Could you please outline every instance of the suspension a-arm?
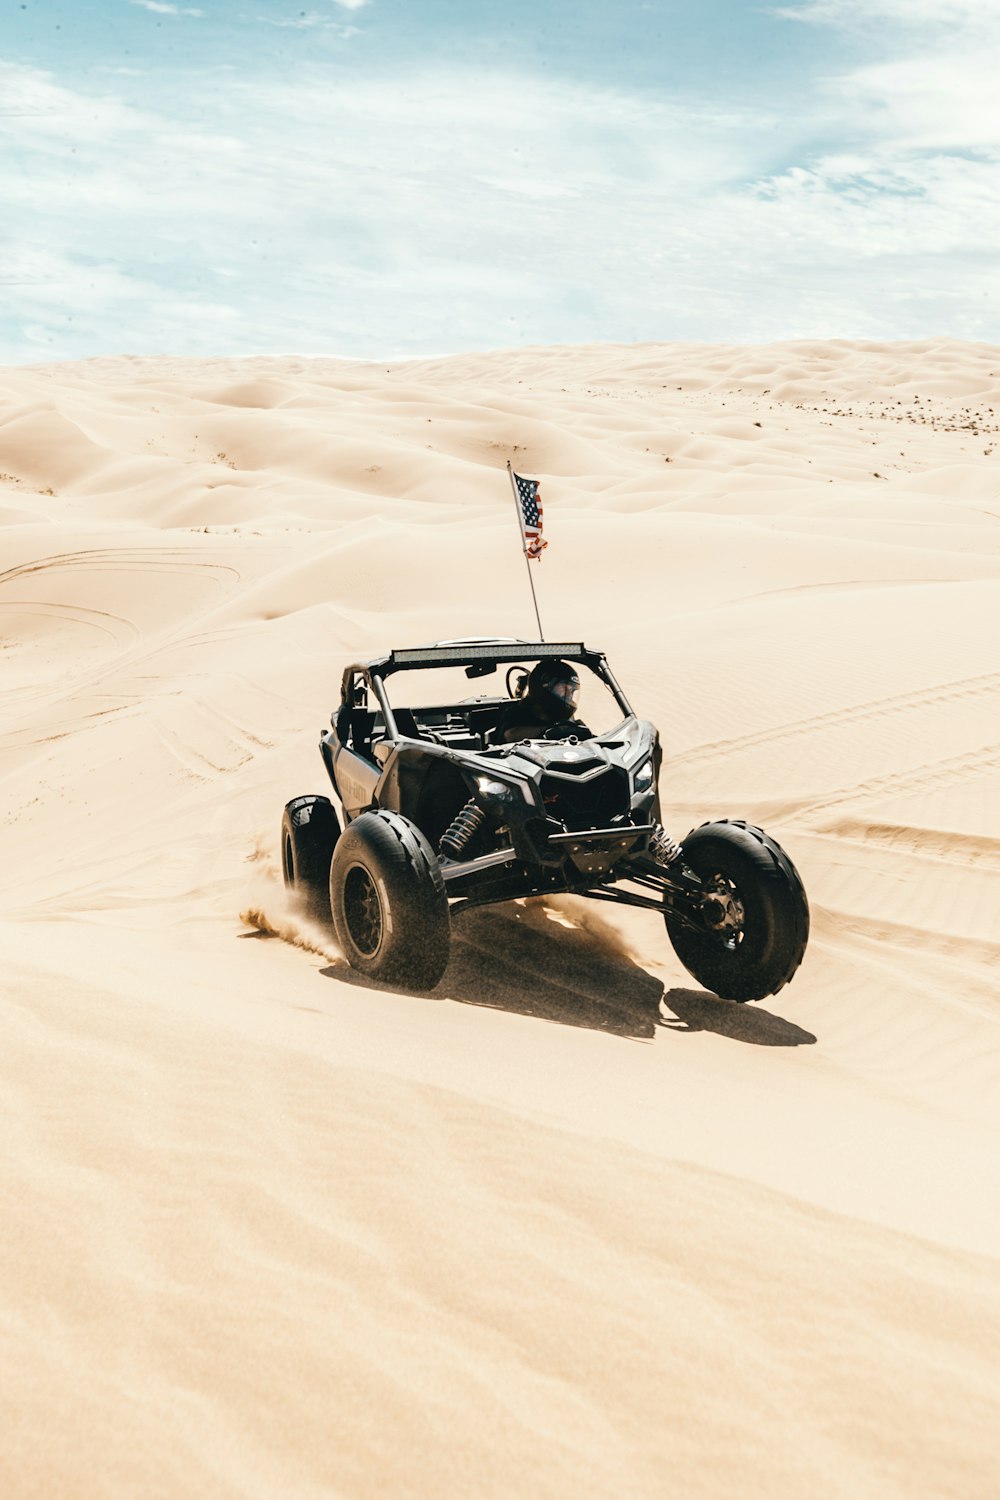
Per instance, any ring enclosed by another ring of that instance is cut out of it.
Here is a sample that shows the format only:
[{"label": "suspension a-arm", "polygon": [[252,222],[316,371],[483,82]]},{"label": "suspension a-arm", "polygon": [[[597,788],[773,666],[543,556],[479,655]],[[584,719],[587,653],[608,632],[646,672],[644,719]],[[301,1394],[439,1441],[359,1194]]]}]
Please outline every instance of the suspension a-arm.
[{"label": "suspension a-arm", "polygon": [[642,887],[645,891],[656,892],[656,897],[618,885],[601,886],[580,890],[578,894],[594,899],[655,911],[674,920],[680,925],[700,931],[702,927],[694,911],[702,895],[702,883],[697,876],[681,867],[653,868],[636,866],[621,874],[620,879],[630,885]]}]

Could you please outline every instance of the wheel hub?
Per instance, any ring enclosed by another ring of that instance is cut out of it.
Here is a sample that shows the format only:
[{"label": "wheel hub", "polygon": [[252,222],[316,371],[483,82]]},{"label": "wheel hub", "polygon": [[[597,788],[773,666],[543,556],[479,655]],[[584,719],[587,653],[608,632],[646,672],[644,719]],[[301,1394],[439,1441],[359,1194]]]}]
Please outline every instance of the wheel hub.
[{"label": "wheel hub", "polygon": [[701,903],[701,912],[706,925],[714,935],[720,938],[729,946],[733,946],[742,940],[745,911],[734,884],[720,873],[705,882],[708,889]]},{"label": "wheel hub", "polygon": [[361,866],[356,866],[349,871],[344,884],[344,914],[351,939],[363,956],[370,957],[376,953],[382,940],[383,926],[382,907],[377,888],[369,872]]}]

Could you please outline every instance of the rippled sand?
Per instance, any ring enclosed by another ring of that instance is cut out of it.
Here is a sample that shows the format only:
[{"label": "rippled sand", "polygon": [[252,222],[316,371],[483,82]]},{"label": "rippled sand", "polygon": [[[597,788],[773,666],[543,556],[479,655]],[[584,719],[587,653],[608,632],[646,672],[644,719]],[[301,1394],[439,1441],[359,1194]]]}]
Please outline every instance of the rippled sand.
[{"label": "rippled sand", "polygon": [[[387,366],[334,361],[121,359],[0,372],[0,957],[3,965],[0,1490],[7,1497],[728,1497],[976,1497],[994,1493],[1000,1398],[1000,1195],[996,1166],[1000,1000],[1000,349],[929,343],[548,348]],[[814,933],[800,974],[772,1000],[741,1007],[707,996],[677,963],[658,918],[563,900],[484,912],[457,927],[453,961],[437,992],[417,997],[370,988],[285,903],[275,861],[281,804],[325,784],[316,746],[346,662],[394,646],[468,634],[534,634],[504,463],[542,480],[548,550],[535,572],[546,632],[604,648],[638,711],[661,727],[663,800],[672,833],[727,814],[763,824],[791,853],[810,893]]]}]

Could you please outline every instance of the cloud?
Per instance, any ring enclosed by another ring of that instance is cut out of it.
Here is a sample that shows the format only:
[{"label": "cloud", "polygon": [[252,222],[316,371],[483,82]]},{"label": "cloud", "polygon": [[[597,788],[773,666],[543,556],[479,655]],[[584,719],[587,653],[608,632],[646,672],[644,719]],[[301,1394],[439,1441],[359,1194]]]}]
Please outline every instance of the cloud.
[{"label": "cloud", "polygon": [[[6,290],[5,357],[34,360],[107,352],[290,352],[378,357],[530,343],[671,338],[734,341],[806,336],[893,338],[945,331],[977,338],[995,336],[1000,295],[1000,168],[977,104],[961,127],[962,150],[948,110],[910,99],[903,59],[888,57],[833,79],[798,124],[798,140],[772,103],[753,109],[638,95],[552,77],[535,89],[522,73],[415,68],[373,76],[300,64],[295,76],[216,74],[212,88],[108,79],[143,102],[71,88],[34,69],[0,65],[0,90],[14,118],[0,118],[0,189],[9,241],[0,278],[21,283]],[[945,99],[958,84],[947,70],[938,75]],[[777,141],[785,163],[772,166]]]},{"label": "cloud", "polygon": [[988,0],[805,0],[805,3],[778,8],[774,13],[784,19],[849,28],[864,28],[894,21],[909,29],[923,29],[942,26],[989,23]]},{"label": "cloud", "polygon": [[[152,128],[155,116],[138,109],[114,95],[89,95],[61,84],[48,72],[0,60],[0,94],[5,104],[0,116],[0,126],[13,147],[20,145],[29,153],[46,150],[49,143],[60,149],[101,142],[122,134]],[[20,122],[6,127],[2,126],[4,115]]]},{"label": "cloud", "polygon": [[861,68],[841,81],[842,95],[858,109],[857,119],[875,136],[895,150],[970,151],[992,151],[1000,147],[1000,116],[996,104],[997,79],[1000,74],[1000,48],[992,51],[937,53],[932,70],[924,57],[903,58]]},{"label": "cloud", "polygon": [[820,94],[821,112],[825,105],[830,129],[853,138],[863,135],[890,151],[991,151],[1000,146],[1000,114],[995,107],[996,80],[1000,70],[1000,9],[981,0],[815,0],[780,12],[786,18],[838,27],[848,37],[863,42],[866,61],[841,74],[828,76]]},{"label": "cloud", "polygon": [[260,16],[256,18],[262,23],[278,28],[300,30],[320,29],[333,32],[346,39],[359,34],[359,28],[335,20],[327,14],[315,11],[303,12],[295,16],[281,17]]},{"label": "cloud", "polygon": [[175,16],[185,16],[199,18],[204,17],[205,12],[198,8],[184,7],[171,3],[167,0],[129,0],[130,4],[154,13]]}]

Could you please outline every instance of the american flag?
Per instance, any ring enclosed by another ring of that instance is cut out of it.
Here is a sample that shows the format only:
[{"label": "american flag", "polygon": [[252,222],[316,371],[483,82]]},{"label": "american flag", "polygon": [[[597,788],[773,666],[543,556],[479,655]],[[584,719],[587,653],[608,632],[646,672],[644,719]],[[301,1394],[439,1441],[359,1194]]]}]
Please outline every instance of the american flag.
[{"label": "american flag", "polygon": [[538,560],[548,543],[542,538],[543,522],[543,512],[539,496],[540,482],[522,477],[513,473],[520,511],[524,548],[527,557],[531,560]]}]

